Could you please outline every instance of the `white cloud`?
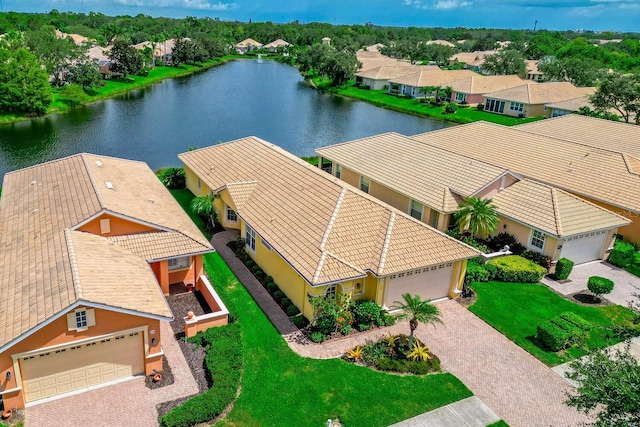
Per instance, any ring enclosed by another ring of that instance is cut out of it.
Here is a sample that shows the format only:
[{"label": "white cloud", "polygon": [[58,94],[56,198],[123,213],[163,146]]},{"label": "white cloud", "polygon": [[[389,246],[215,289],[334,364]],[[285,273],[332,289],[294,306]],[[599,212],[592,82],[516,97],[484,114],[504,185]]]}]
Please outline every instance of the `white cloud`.
[{"label": "white cloud", "polygon": [[234,7],[236,3],[224,3],[220,1],[202,0],[115,0],[115,3],[125,6],[142,7],[148,7],[169,8],[195,10],[200,10],[221,11],[228,10]]},{"label": "white cloud", "polygon": [[456,0],[439,0],[435,3],[434,8],[440,10],[445,10],[461,8],[468,7],[472,5],[472,1]]}]

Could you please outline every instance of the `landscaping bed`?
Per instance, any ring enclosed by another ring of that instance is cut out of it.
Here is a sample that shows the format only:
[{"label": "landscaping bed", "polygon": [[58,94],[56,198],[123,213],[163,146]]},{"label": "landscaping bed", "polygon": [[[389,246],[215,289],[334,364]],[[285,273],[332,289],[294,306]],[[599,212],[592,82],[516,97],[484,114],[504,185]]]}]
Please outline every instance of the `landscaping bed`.
[{"label": "landscaping bed", "polygon": [[[552,366],[563,363],[587,354],[592,350],[615,344],[621,341],[618,332],[619,328],[632,329],[640,333],[639,325],[634,324],[635,315],[629,309],[615,305],[596,307],[588,307],[570,301],[560,296],[545,286],[538,284],[494,282],[481,283],[476,281],[472,286],[477,295],[477,301],[468,308],[472,312],[547,365]],[[551,351],[541,342],[537,328],[542,322],[551,321],[566,313],[572,313],[587,321],[589,325],[583,339],[559,351]]]}]

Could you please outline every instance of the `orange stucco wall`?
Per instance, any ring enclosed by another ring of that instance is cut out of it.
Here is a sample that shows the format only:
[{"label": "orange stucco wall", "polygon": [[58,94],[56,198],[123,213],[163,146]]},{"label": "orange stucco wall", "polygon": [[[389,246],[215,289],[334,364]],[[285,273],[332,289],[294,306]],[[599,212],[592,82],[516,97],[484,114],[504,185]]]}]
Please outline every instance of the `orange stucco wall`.
[{"label": "orange stucco wall", "polygon": [[[17,376],[14,370],[12,355],[35,350],[41,348],[66,344],[70,344],[75,341],[111,334],[119,331],[147,326],[149,331],[148,342],[151,342],[151,338],[156,338],[157,346],[151,350],[148,346],[144,351],[144,355],[159,352],[161,343],[160,324],[158,320],[151,319],[94,308],[95,318],[95,325],[84,331],[78,332],[68,330],[66,313],[51,323],[3,352],[0,356],[0,372],[2,372],[2,390],[8,390],[21,386],[16,383]],[[24,408],[23,395],[21,391],[3,394],[5,407],[14,408],[12,407]],[[155,369],[162,370],[161,356],[152,358],[146,358],[145,363],[145,373],[149,374]],[[6,381],[6,371],[11,372],[11,381]]]},{"label": "orange stucco wall", "polygon": [[518,181],[516,178],[511,175],[507,174],[503,178],[499,178],[492,183],[477,194],[478,197],[487,198],[491,199],[499,192],[501,188],[505,189],[513,184]]},{"label": "orange stucco wall", "polygon": [[[104,214],[99,217],[77,229],[79,230],[101,236],[111,236],[124,235],[144,232],[155,231],[155,228],[106,214]],[[101,219],[110,219],[110,233],[101,234],[100,223]]]},{"label": "orange stucco wall", "polygon": [[197,281],[199,276],[203,274],[203,255],[195,255],[190,257],[191,261],[189,268],[172,271],[169,270],[167,260],[150,263],[153,272],[164,294],[169,296],[169,285],[171,284],[184,282],[186,284],[195,284]]}]

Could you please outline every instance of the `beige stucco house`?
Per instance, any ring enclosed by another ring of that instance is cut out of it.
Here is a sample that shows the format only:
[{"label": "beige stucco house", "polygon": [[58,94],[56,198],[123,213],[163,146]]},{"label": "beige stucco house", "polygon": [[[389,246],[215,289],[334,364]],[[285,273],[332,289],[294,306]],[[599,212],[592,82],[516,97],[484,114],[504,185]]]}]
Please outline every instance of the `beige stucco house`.
[{"label": "beige stucco house", "polygon": [[392,65],[384,65],[371,68],[367,68],[360,71],[355,74],[356,82],[372,90],[381,90],[387,88],[389,85],[389,80],[402,76],[414,73],[423,70],[427,71],[440,70],[440,68],[436,66],[414,66],[407,62],[397,62]]},{"label": "beige stucco house", "polygon": [[476,74],[476,75],[457,80],[450,84],[452,89],[451,102],[464,103],[472,105],[485,104],[484,93],[506,89],[522,85],[524,82],[521,78],[515,75],[495,75],[487,76]]},{"label": "beige stucco house", "polygon": [[[514,236],[529,249],[543,253],[555,259],[566,257],[580,263],[604,258],[611,245],[618,227],[627,225],[631,221],[566,192],[546,185],[526,180],[504,168],[420,142],[398,134],[390,133],[316,149],[321,158],[331,160],[333,174],[352,185],[360,187],[376,197],[443,231],[455,224],[454,214],[465,197],[480,197],[494,200],[500,216],[500,223],[495,233],[506,231]],[[386,158],[383,167],[378,163],[381,157]]]},{"label": "beige stucco house", "polygon": [[473,71],[465,70],[442,70],[424,69],[413,73],[394,78],[389,79],[389,84],[388,93],[413,97],[427,97],[432,95],[420,91],[427,87],[442,87],[451,86],[457,80],[472,77],[476,75]]}]

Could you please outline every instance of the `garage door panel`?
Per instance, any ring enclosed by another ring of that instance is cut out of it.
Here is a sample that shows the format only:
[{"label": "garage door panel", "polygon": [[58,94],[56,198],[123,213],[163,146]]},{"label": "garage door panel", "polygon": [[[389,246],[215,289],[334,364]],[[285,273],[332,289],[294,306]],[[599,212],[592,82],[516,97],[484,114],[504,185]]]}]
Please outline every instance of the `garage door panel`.
[{"label": "garage door panel", "polygon": [[414,295],[420,295],[423,300],[430,299],[437,299],[447,297],[449,293],[453,271],[452,263],[449,263],[425,269],[412,271],[411,274],[403,273],[391,277],[387,294],[386,305],[391,306],[397,301],[402,301],[402,294],[407,293]]},{"label": "garage door panel", "polygon": [[103,340],[76,346],[65,349],[27,357],[20,360],[22,380],[26,401],[28,402],[88,387],[138,374],[144,372],[144,364],[143,349],[140,332],[123,336],[119,340],[111,339]]},{"label": "garage door panel", "polygon": [[575,264],[579,264],[600,259],[599,258],[606,239],[607,231],[603,231],[599,232],[589,233],[569,238],[564,241],[561,256],[568,259],[572,260]]}]

